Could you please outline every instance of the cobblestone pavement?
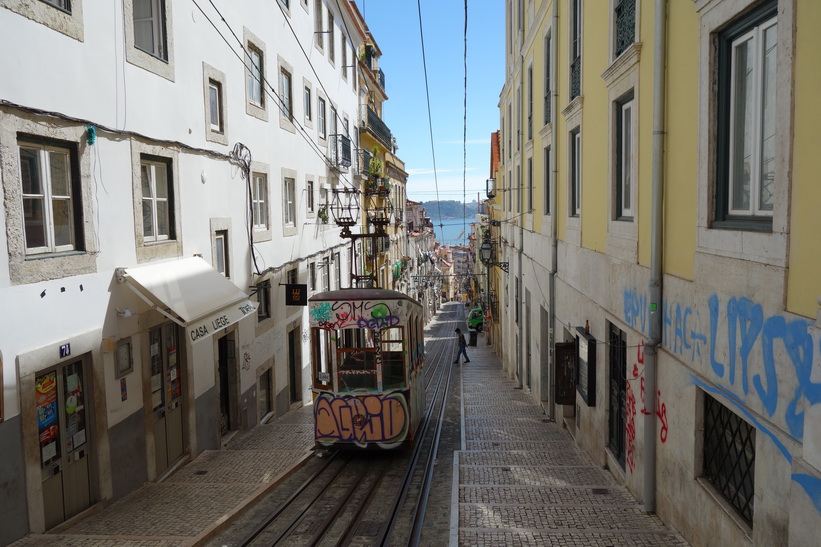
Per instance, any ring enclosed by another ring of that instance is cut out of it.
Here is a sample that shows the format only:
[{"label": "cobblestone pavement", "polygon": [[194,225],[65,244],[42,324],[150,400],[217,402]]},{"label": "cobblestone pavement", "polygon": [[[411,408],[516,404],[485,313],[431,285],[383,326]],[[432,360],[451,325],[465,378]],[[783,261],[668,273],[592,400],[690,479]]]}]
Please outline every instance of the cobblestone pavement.
[{"label": "cobblestone pavement", "polygon": [[480,342],[470,353],[471,363],[461,367],[463,449],[454,452],[454,490],[458,490],[452,507],[450,544],[463,546],[512,546],[547,545],[580,547],[595,546],[687,546],[687,542],[677,533],[668,529],[658,517],[646,513],[628,491],[578,447],[568,433],[547,418],[538,404],[505,375],[496,356]]}]

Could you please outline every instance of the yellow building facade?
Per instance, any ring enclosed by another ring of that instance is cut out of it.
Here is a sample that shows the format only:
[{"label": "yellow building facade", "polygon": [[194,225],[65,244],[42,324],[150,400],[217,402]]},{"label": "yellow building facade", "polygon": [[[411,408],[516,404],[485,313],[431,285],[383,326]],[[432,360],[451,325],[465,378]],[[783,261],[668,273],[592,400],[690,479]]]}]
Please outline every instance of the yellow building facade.
[{"label": "yellow building facade", "polygon": [[799,22],[821,20],[821,9],[814,0],[506,0],[505,83],[500,95],[499,164],[490,168],[494,181],[488,216],[497,261],[509,263],[508,273],[490,265],[490,291],[500,303],[492,342],[509,374],[520,382],[598,463],[610,469],[645,505],[696,545],[812,545],[821,526],[821,355],[819,215],[815,211],[821,188],[812,178],[819,168],[817,125],[821,114],[812,99],[821,82],[821,38]]}]

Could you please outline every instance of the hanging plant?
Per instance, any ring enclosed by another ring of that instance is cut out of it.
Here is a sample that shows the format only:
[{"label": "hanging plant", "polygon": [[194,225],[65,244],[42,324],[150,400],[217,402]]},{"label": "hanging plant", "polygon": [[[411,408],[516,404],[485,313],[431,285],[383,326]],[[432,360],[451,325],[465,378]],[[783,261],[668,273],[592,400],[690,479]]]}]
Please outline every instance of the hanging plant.
[{"label": "hanging plant", "polygon": [[318,209],[317,214],[318,218],[320,219],[323,224],[328,224],[329,220],[329,216],[328,212],[327,207],[325,204]]}]

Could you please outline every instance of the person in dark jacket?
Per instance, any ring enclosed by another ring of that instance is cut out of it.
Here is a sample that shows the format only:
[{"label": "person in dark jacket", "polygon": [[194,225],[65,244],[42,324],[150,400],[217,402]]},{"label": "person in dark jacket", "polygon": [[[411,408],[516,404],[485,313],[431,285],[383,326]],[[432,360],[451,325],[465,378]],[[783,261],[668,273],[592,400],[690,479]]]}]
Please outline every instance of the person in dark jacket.
[{"label": "person in dark jacket", "polygon": [[460,329],[456,327],[455,332],[457,334],[458,348],[459,346],[456,359],[452,364],[458,364],[460,355],[464,356],[464,362],[469,364],[470,360],[466,352],[466,348],[467,344],[466,340]]}]

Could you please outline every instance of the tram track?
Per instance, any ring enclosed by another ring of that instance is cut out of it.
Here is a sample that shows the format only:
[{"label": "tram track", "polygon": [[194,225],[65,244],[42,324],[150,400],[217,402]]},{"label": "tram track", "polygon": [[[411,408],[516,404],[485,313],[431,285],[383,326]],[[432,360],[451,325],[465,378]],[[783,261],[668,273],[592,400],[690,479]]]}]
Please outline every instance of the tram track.
[{"label": "tram track", "polygon": [[420,537],[437,457],[447,400],[450,395],[454,368],[450,359],[454,343],[447,331],[452,322],[446,320],[436,326],[426,347],[425,388],[427,408],[412,446],[388,451],[331,450],[318,452],[304,470],[296,472],[289,485],[291,493],[277,504],[262,499],[254,515],[239,526],[233,526],[207,544],[216,546],[279,545],[417,545]]}]

